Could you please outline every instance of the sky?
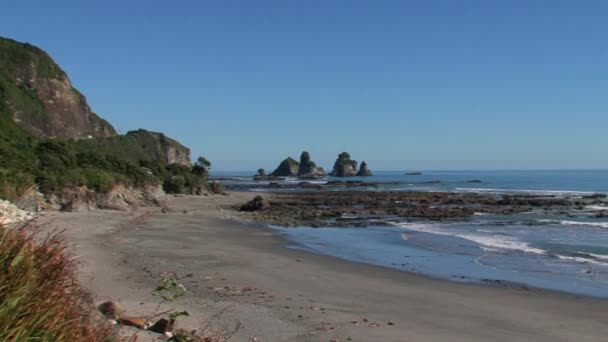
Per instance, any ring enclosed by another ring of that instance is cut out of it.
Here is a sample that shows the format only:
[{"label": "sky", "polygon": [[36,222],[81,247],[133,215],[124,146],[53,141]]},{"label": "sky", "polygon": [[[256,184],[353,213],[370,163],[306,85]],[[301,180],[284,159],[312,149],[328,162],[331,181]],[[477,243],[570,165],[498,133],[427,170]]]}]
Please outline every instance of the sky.
[{"label": "sky", "polygon": [[138,128],[161,131],[191,148],[193,157],[206,156],[215,171],[272,169],[287,156],[298,158],[302,150],[310,151],[312,159],[329,170],[340,151],[348,151],[355,160],[366,160],[371,170],[574,169],[608,169],[608,0],[571,1],[415,0],[201,1],[133,0],[129,1],[4,0],[0,17],[0,35],[43,47],[69,75],[74,86],[86,95],[92,109],[123,133]]}]

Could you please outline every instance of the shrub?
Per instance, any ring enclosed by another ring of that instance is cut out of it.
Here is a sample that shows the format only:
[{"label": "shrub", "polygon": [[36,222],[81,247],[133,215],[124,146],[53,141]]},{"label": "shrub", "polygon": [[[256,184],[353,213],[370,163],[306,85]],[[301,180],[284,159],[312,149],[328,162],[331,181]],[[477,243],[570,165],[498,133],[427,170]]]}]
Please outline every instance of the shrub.
[{"label": "shrub", "polygon": [[113,339],[111,328],[97,320],[90,294],[81,287],[77,279],[75,258],[66,249],[66,245],[58,235],[52,235],[40,242],[32,228],[24,227],[13,229],[0,227],[0,341],[107,341]]},{"label": "shrub", "polygon": [[163,183],[163,188],[165,192],[170,193],[176,194],[179,193],[183,193],[185,184],[186,183],[184,177],[180,175],[176,176],[170,176],[165,179]]}]

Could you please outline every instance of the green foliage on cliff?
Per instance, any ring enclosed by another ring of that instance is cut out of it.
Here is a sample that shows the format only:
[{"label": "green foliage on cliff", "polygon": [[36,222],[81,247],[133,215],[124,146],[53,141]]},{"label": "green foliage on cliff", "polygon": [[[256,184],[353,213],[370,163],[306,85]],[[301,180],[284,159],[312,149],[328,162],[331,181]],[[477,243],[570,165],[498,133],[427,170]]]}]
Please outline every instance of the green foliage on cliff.
[{"label": "green foliage on cliff", "polygon": [[65,73],[50,57],[46,52],[39,48],[27,43],[23,43],[10,39],[0,37],[0,69],[2,73],[11,76],[15,76],[19,75],[27,68],[33,65],[37,77],[62,79],[66,77]]},{"label": "green foliage on cliff", "polygon": [[[144,130],[130,131],[126,135],[74,140],[47,139],[36,131],[44,132],[46,127],[51,124],[46,106],[36,92],[37,81],[49,79],[65,80],[68,76],[44,51],[32,45],[0,37],[0,198],[16,199],[29,187],[38,184],[42,192],[49,193],[59,192],[64,189],[84,186],[104,193],[117,184],[135,187],[164,183],[171,192],[199,192],[206,183],[208,165],[190,166],[190,150],[164,134]],[[80,105],[88,108],[85,97],[75,89],[71,89]],[[16,112],[37,129],[33,131],[14,118]],[[100,119],[95,122],[110,131],[115,131],[107,121]],[[177,162],[184,165],[168,165]]]},{"label": "green foliage on cliff", "polygon": [[28,114],[32,121],[43,122],[48,117],[48,113],[39,97],[35,93],[31,80],[38,77],[44,77],[60,79],[64,79],[66,76],[59,66],[42,50],[32,45],[0,37],[0,112],[7,114],[15,110]]},{"label": "green foliage on cliff", "polygon": [[114,156],[134,163],[138,163],[143,160],[148,161],[160,160],[168,164],[173,160],[167,160],[167,151],[171,149],[183,157],[181,161],[185,164],[189,162],[189,149],[178,142],[168,137],[161,133],[152,132],[142,129],[130,131],[125,135],[121,135],[110,137],[101,137],[89,139],[82,139],[75,142],[73,147],[79,152],[93,151],[104,154],[109,154]]},{"label": "green foliage on cliff", "polygon": [[118,153],[108,153],[102,148],[87,148],[88,144],[82,144],[78,141],[70,141],[58,139],[38,140],[20,131],[18,126],[12,125],[10,120],[0,120],[0,198],[15,199],[29,187],[37,184],[43,193],[57,193],[64,189],[85,186],[89,189],[101,192],[108,192],[117,184],[133,187],[162,184],[169,193],[199,193],[206,187],[207,171],[196,165],[167,164],[158,160],[150,160],[149,156],[144,156],[138,160],[138,154],[124,154],[129,145],[115,145]]}]

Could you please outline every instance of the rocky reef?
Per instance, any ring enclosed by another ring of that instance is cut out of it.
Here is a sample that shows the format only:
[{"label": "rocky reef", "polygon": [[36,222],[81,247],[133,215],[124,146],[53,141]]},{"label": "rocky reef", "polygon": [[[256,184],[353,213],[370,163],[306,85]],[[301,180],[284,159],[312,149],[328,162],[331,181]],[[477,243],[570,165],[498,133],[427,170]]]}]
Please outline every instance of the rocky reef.
[{"label": "rocky reef", "polygon": [[277,180],[284,180],[284,178],[276,176],[271,175],[267,175],[264,169],[263,168],[259,168],[261,169],[258,169],[258,173],[255,175],[254,175],[253,179],[257,181]]},{"label": "rocky reef", "polygon": [[350,155],[346,152],[339,153],[339,155],[335,163],[332,171],[329,176],[338,177],[351,177],[357,175],[357,161],[351,159]]},{"label": "rocky reef", "polygon": [[279,165],[269,176],[282,177],[297,177],[299,169],[299,163],[291,157],[288,157],[282,161]]},{"label": "rocky reef", "polygon": [[[281,226],[338,227],[368,227],[373,225],[388,224],[394,219],[398,221],[404,219],[438,221],[450,221],[466,219],[476,214],[513,215],[533,211],[541,211],[549,215],[564,214],[577,211],[582,207],[590,205],[606,206],[608,202],[604,197],[591,196],[580,198],[575,196],[562,198],[543,195],[509,194],[501,195],[477,193],[433,192],[385,192],[363,191],[342,191],[308,192],[299,191],[295,192],[279,192],[266,194],[266,203],[260,206],[260,201],[251,208],[263,207],[265,210],[257,210],[256,215],[249,217],[255,220]],[[235,206],[234,209],[239,210],[242,206]]]},{"label": "rocky reef", "polygon": [[327,174],[322,167],[318,167],[315,162],[311,160],[309,152],[305,151],[301,154],[298,173],[298,178],[303,179],[317,179],[325,177]]},{"label": "rocky reef", "polygon": [[373,176],[373,173],[368,169],[367,164],[365,161],[363,161],[360,166],[357,176],[361,176],[364,177],[369,176]]}]

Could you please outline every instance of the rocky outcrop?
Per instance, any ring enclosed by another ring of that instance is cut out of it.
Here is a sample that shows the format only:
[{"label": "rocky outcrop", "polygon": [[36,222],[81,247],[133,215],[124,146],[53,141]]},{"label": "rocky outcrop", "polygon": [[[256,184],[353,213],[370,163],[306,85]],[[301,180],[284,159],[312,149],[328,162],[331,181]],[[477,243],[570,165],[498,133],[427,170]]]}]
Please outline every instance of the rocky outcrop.
[{"label": "rocky outcrop", "polygon": [[337,177],[351,177],[357,175],[357,161],[350,159],[350,155],[346,152],[342,152],[338,157],[334,165],[333,170],[330,174],[330,176]]},{"label": "rocky outcrop", "polygon": [[153,186],[138,188],[127,188],[121,185],[117,185],[109,192],[103,193],[90,190],[85,187],[74,189],[65,190],[60,193],[47,195],[49,209],[56,209],[65,212],[79,212],[97,209],[102,209],[124,211],[135,210],[140,207],[156,207],[163,206],[165,194],[160,186]]},{"label": "rocky outcrop", "polygon": [[15,205],[8,201],[2,200],[0,198],[0,226],[5,225],[19,223],[30,220],[35,216],[31,213],[20,209]]},{"label": "rocky outcrop", "polygon": [[364,161],[363,160],[357,173],[357,176],[363,176],[361,177],[369,176],[373,176],[373,173],[368,169],[367,165],[368,164]]},{"label": "rocky outcrop", "polygon": [[266,174],[264,169],[258,169],[258,173],[255,175],[254,175],[253,179],[257,181],[261,181],[278,180],[283,180],[284,178],[276,176],[268,175]]},{"label": "rocky outcrop", "polygon": [[84,96],[74,88],[65,72],[42,50],[32,45],[0,37],[0,112],[3,108],[17,124],[35,136],[40,137],[54,137],[78,139],[92,137],[103,137],[116,135],[116,131],[109,123],[93,113]]},{"label": "rocky outcrop", "polygon": [[256,196],[254,199],[242,205],[239,209],[239,211],[249,212],[258,211],[262,211],[269,210],[270,208],[270,204],[261,196]]},{"label": "rocky outcrop", "polygon": [[159,160],[168,165],[169,164],[176,163],[189,166],[191,165],[191,154],[190,149],[181,144],[175,140],[168,137],[162,133],[149,131],[142,129],[127,132],[126,136],[129,137],[135,138],[143,150],[149,160]]},{"label": "rocky outcrop", "polygon": [[282,161],[279,166],[269,175],[279,177],[297,177],[299,170],[299,163],[291,157],[288,157]]},{"label": "rocky outcrop", "polygon": [[299,179],[317,179],[327,176],[326,172],[324,171],[322,167],[318,167],[315,162],[311,160],[310,155],[307,151],[303,151],[300,158],[299,169],[297,175]]}]

